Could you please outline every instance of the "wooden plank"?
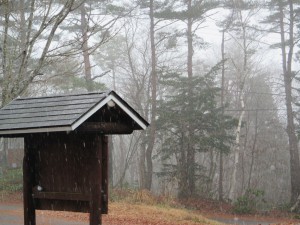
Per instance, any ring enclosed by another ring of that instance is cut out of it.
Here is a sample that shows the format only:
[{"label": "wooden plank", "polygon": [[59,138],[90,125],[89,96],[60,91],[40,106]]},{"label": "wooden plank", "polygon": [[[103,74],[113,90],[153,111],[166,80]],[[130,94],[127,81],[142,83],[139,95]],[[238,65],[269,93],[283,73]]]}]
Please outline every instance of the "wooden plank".
[{"label": "wooden plank", "polygon": [[115,122],[86,122],[77,128],[78,133],[79,132],[96,132],[104,134],[130,134],[133,132],[133,128],[126,124],[119,123]]},{"label": "wooden plank", "polygon": [[96,146],[95,144],[96,156],[93,165],[93,179],[94,185],[93,183],[92,190],[90,204],[90,225],[101,225],[102,223],[101,211],[102,209],[101,189],[102,183],[102,165],[103,137],[101,136],[97,136],[95,140],[94,139]]},{"label": "wooden plank", "polygon": [[[65,200],[39,199],[35,199],[36,205],[36,209],[38,210],[63,211],[78,212],[89,213],[89,201],[75,201]],[[54,225],[60,225],[58,224],[51,224]]]},{"label": "wooden plank", "polygon": [[109,162],[108,153],[109,149],[108,148],[108,136],[103,136],[102,144],[103,142],[102,149],[102,212],[103,214],[107,214],[108,212],[108,190],[109,190],[108,186],[109,182],[108,181],[109,177],[108,176],[109,173],[108,168],[108,160]]},{"label": "wooden plank", "polygon": [[77,193],[58,192],[40,192],[36,190],[34,190],[33,193],[33,198],[42,199],[62,200],[82,201],[88,201],[90,200],[90,196],[89,194]]}]

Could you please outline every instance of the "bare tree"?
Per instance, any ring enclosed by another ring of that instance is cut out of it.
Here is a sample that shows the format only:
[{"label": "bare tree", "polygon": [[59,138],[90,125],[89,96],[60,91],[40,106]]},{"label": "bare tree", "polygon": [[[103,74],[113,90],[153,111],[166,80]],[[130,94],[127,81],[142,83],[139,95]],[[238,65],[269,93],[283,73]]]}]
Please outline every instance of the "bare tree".
[{"label": "bare tree", "polygon": [[[1,25],[3,32],[1,48],[1,71],[2,105],[7,104],[10,100],[23,93],[34,79],[42,73],[41,71],[47,60],[47,57],[56,34],[60,25],[72,11],[79,7],[82,2],[72,0],[68,0],[60,4],[53,0],[46,2],[32,0],[26,2],[22,0],[18,2],[4,1],[2,7]],[[54,7],[55,5],[61,7]]]},{"label": "bare tree", "polygon": [[238,105],[238,123],[235,134],[234,160],[233,166],[233,170],[231,180],[231,186],[229,194],[229,199],[235,200],[237,196],[238,168],[240,161],[241,147],[241,138],[242,126],[246,111],[245,110],[246,105],[245,98],[245,87],[247,79],[251,76],[251,63],[250,59],[252,50],[253,50],[251,44],[255,41],[249,37],[253,34],[250,28],[251,24],[251,19],[259,10],[251,1],[242,3],[234,1],[230,1],[233,12],[231,32],[229,33],[240,50],[241,48],[240,55],[236,58],[230,57],[230,60],[233,66],[236,76],[236,90]]}]

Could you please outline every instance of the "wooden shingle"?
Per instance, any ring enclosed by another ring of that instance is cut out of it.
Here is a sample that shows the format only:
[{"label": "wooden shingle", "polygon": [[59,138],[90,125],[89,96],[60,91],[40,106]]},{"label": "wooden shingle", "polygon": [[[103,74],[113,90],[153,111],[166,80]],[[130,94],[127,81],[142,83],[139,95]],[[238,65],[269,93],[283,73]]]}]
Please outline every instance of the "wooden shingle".
[{"label": "wooden shingle", "polygon": [[[119,96],[113,91],[107,92],[87,93],[81,94],[63,95],[43,97],[25,98],[17,98],[0,110],[0,136],[16,134],[68,131],[73,131],[90,118],[101,110],[107,108],[106,105],[109,101],[113,101],[119,110],[113,112],[116,113],[122,111],[120,118],[125,118],[125,124],[132,124],[132,129],[145,129],[149,124]],[[108,122],[101,119],[95,122]],[[116,123],[117,121],[112,121]]]}]

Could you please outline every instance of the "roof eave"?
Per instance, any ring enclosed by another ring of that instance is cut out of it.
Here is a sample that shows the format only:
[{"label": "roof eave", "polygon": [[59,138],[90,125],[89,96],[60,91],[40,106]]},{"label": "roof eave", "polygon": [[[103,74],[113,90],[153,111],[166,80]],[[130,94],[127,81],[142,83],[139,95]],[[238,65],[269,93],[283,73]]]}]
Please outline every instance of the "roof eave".
[{"label": "roof eave", "polygon": [[107,97],[103,99],[90,110],[80,118],[71,125],[72,130],[74,130],[78,127],[83,123],[95,113],[99,110],[110,101],[112,100],[113,101],[126,113],[127,113],[129,117],[137,123],[141,129],[141,130],[145,130],[149,125],[147,121],[146,121],[141,117],[135,114],[133,109],[127,104],[124,104],[124,102],[115,92],[111,91],[107,96]]},{"label": "roof eave", "polygon": [[123,102],[124,107],[127,107],[131,112],[135,112],[132,114],[135,114],[135,117],[138,117],[136,118],[144,124],[143,128],[141,125],[142,130],[143,129],[146,129],[150,124],[138,113],[125,101],[116,93],[116,92],[112,91],[109,93],[120,101]]},{"label": "roof eave", "polygon": [[72,130],[71,126],[63,126],[61,127],[54,127],[36,128],[23,129],[7,130],[0,130],[0,137],[12,135],[16,135],[20,136],[32,133],[41,133],[58,132],[68,132],[72,131]]}]

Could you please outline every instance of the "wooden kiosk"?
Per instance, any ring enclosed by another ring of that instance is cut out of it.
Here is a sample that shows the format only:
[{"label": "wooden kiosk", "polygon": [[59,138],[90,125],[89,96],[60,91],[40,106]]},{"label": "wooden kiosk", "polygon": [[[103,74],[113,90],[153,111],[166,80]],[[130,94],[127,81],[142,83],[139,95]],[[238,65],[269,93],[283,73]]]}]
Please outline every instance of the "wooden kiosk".
[{"label": "wooden kiosk", "polygon": [[101,214],[107,213],[108,209],[108,142],[106,134],[129,134],[136,130],[146,129],[149,124],[120,97],[113,91],[107,92],[67,95],[33,98],[17,98],[0,110],[0,137],[23,137],[25,149],[23,165],[24,224],[25,225],[36,225],[35,210],[50,210],[84,212],[90,212],[90,225],[101,225]]}]

